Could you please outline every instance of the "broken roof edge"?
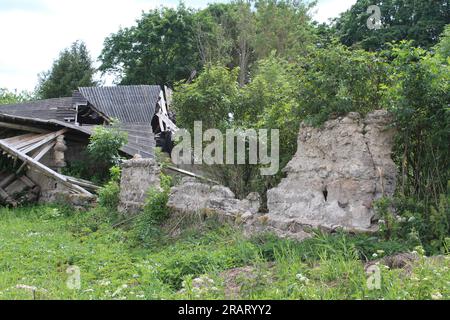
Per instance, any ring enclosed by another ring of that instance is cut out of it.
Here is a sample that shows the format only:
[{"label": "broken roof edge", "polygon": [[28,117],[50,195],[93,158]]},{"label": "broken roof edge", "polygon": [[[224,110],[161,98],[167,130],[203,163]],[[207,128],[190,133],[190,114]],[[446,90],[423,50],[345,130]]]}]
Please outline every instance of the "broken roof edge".
[{"label": "broken roof edge", "polygon": [[[25,124],[52,125],[56,127],[60,127],[67,128],[72,130],[83,134],[90,138],[96,125],[85,127],[87,126],[78,126],[62,121],[52,119],[48,120],[44,119],[34,118],[20,116],[16,116],[5,114],[0,113],[0,122],[5,121],[16,121]],[[154,154],[146,150],[141,150],[135,147],[133,143],[129,142],[119,150],[128,156],[133,157],[137,153],[147,158],[154,158]],[[128,132],[126,128],[122,128],[123,132]]]},{"label": "broken roof edge", "polygon": [[59,126],[67,128],[86,134],[91,135],[91,131],[88,129],[81,126],[77,126],[66,122],[54,119],[44,119],[20,116],[5,114],[0,112],[0,120],[3,119],[17,120],[20,121],[27,123],[31,123],[43,125],[52,125]]}]

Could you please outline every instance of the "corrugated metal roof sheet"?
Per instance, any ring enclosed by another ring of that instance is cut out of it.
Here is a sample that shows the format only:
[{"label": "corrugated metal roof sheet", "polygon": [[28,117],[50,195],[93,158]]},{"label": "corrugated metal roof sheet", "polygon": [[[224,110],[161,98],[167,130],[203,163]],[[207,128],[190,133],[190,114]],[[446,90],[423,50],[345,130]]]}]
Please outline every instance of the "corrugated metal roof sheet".
[{"label": "corrugated metal roof sheet", "polygon": [[71,96],[66,98],[59,98],[36,101],[14,104],[4,105],[0,105],[0,113],[9,115],[42,119],[47,120],[54,119],[58,119],[57,114],[57,107],[72,107],[72,100]]},{"label": "corrugated metal roof sheet", "polygon": [[79,90],[83,97],[97,110],[102,114],[110,118],[117,118],[123,123],[151,123],[160,94],[161,88],[156,85],[137,85],[133,86],[98,87],[81,87]]}]

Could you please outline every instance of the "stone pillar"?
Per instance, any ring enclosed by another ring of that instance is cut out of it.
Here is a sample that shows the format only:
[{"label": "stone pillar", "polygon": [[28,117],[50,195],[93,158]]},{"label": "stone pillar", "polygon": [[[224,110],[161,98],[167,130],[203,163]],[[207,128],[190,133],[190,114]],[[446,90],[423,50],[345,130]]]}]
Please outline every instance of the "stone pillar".
[{"label": "stone pillar", "polygon": [[148,192],[151,187],[160,189],[160,168],[154,159],[150,159],[148,158],[144,159],[137,155],[132,159],[124,162],[122,166],[122,171],[120,187],[120,200],[118,210],[121,214],[136,214],[144,207]]},{"label": "stone pillar", "polygon": [[64,140],[64,135],[61,135],[57,137],[55,146],[53,147],[54,151],[53,155],[54,159],[54,166],[56,171],[61,172],[62,168],[66,167],[65,157],[65,153],[68,149]]}]

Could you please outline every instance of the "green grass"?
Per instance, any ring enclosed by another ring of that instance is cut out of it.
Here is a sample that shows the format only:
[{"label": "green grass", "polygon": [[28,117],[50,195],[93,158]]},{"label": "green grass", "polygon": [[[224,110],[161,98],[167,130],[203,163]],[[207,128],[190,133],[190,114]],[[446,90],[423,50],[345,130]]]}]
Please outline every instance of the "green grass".
[{"label": "green grass", "polygon": [[[187,230],[174,240],[160,235],[151,247],[143,247],[136,244],[132,230],[113,229],[108,211],[100,208],[87,213],[73,212],[68,209],[46,206],[16,209],[0,209],[0,299],[33,299],[33,292],[16,287],[22,285],[37,287],[34,298],[39,299],[214,299],[229,298],[230,280],[225,281],[225,272],[230,269],[251,266],[251,272],[244,272],[234,279],[234,285],[241,287],[238,299],[425,299],[438,298],[449,299],[450,275],[448,255],[434,263],[425,258],[416,264],[411,274],[406,274],[401,270],[391,270],[381,267],[381,289],[369,290],[367,286],[367,276],[364,269],[364,260],[373,259],[374,253],[379,255],[412,250],[408,245],[395,242],[383,242],[375,237],[363,236],[350,236],[343,233],[332,235],[319,234],[314,238],[300,243],[279,239],[269,234],[246,239],[239,231],[228,226],[212,226]],[[69,266],[79,266],[81,274],[81,289],[69,289],[66,283],[70,275],[66,272]]]}]

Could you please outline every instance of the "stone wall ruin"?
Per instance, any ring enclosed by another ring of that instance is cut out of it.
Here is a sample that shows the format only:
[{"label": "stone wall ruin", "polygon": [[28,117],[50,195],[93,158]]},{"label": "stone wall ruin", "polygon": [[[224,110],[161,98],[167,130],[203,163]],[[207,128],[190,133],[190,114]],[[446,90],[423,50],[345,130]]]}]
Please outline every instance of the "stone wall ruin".
[{"label": "stone wall ruin", "polygon": [[[287,175],[276,188],[269,190],[267,195],[269,214],[259,213],[260,199],[259,194],[251,194],[244,200],[237,199],[231,190],[223,186],[208,184],[192,178],[186,178],[171,190],[168,205],[173,213],[189,214],[214,212],[224,219],[244,226],[244,230],[250,232],[271,231],[282,237],[288,237],[300,240],[310,236],[311,228],[331,230],[341,228],[351,231],[370,232],[378,230],[373,202],[383,196],[392,196],[395,192],[397,171],[396,166],[391,158],[394,130],[390,128],[391,120],[389,113],[381,110],[370,113],[363,118],[357,113],[350,113],[344,117],[328,121],[320,128],[309,127],[302,123],[298,139],[298,149],[296,154],[284,170]],[[119,211],[133,214],[142,209],[148,188],[159,186],[159,167],[153,160],[136,158],[123,164]]]},{"label": "stone wall ruin", "polygon": [[137,154],[133,159],[126,161],[122,164],[122,170],[120,188],[120,200],[118,208],[118,211],[123,214],[136,214],[144,208],[147,193],[151,187],[160,189],[160,170],[159,166],[154,159],[147,158],[143,159]]},{"label": "stone wall ruin", "polygon": [[296,222],[303,225],[333,229],[339,227],[356,231],[371,231],[376,229],[375,216],[373,202],[383,196],[391,196],[395,193],[397,171],[396,166],[391,158],[394,130],[389,128],[391,119],[387,111],[381,110],[368,114],[364,119],[357,113],[351,113],[346,116],[326,122],[321,129],[302,125],[298,139],[298,151],[284,170],[287,174],[278,187],[268,191],[268,205],[270,218],[287,222]]}]

